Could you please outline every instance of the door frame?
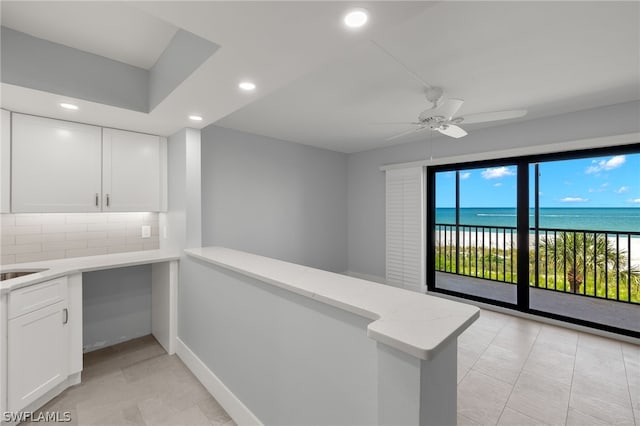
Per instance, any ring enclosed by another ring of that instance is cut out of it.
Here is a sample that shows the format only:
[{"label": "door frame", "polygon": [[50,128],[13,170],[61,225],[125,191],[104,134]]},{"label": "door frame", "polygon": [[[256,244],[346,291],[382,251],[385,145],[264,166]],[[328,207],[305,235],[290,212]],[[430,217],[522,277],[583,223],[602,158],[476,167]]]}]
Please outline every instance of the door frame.
[{"label": "door frame", "polygon": [[517,303],[513,304],[435,287],[435,207],[436,202],[435,173],[473,168],[486,168],[509,165],[517,167],[517,225],[519,254],[522,247],[529,247],[529,191],[530,187],[529,176],[529,168],[531,164],[553,161],[571,160],[583,158],[630,154],[640,154],[640,142],[626,145],[568,151],[486,160],[478,160],[435,165],[426,167],[426,177],[425,194],[427,218],[425,251],[426,257],[426,285],[428,292],[438,293],[504,308],[510,309],[529,314],[598,329],[608,332],[639,338],[640,333],[629,330],[598,323],[529,308],[529,268],[528,249],[526,256],[518,256],[517,271],[519,277],[528,277],[517,283]]}]

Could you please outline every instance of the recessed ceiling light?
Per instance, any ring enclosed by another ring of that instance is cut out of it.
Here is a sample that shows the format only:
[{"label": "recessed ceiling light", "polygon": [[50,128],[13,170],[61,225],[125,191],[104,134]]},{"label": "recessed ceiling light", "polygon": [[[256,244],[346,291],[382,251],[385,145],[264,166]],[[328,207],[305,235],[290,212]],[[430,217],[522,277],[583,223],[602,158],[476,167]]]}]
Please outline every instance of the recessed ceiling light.
[{"label": "recessed ceiling light", "polygon": [[200,116],[196,115],[190,115],[189,118],[190,120],[195,121],[201,121],[204,119]]},{"label": "recessed ceiling light", "polygon": [[365,25],[368,20],[368,15],[366,10],[362,9],[354,9],[347,13],[344,18],[344,22],[347,27],[352,28],[359,28]]},{"label": "recessed ceiling light", "polygon": [[239,83],[238,87],[243,90],[248,91],[250,91],[255,90],[256,86],[254,83],[248,81],[244,81],[240,83]]},{"label": "recessed ceiling light", "polygon": [[78,106],[73,104],[67,103],[60,103],[59,106],[65,109],[72,110],[78,110],[79,108]]}]

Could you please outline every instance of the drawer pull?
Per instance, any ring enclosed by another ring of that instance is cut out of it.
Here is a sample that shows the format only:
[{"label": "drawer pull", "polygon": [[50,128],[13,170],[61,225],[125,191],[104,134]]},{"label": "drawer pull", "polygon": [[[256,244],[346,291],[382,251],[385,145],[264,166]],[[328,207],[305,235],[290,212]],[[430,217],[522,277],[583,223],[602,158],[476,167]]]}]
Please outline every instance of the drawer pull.
[{"label": "drawer pull", "polygon": [[67,324],[68,322],[69,316],[68,312],[68,308],[64,308],[62,312],[63,314],[63,324]]}]

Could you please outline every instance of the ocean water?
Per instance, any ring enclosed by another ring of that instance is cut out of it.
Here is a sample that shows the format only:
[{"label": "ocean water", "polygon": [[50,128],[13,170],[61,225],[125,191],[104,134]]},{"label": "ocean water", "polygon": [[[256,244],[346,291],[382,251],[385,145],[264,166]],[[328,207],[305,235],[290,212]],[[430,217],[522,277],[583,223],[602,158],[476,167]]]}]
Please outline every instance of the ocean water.
[{"label": "ocean water", "polygon": [[[640,207],[632,208],[540,208],[539,227],[544,228],[610,231],[640,232]],[[460,224],[467,225],[492,226],[516,226],[516,208],[460,208]],[[455,208],[436,208],[436,223],[449,224],[455,224]],[[530,227],[534,227],[534,209],[530,209]]]}]

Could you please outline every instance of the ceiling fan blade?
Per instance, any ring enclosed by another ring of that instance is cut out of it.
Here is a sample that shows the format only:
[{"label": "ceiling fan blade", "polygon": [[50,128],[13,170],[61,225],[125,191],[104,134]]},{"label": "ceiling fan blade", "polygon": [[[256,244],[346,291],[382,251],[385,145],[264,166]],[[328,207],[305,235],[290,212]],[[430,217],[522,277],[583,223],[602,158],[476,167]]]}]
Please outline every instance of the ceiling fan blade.
[{"label": "ceiling fan blade", "polygon": [[438,115],[442,115],[445,119],[445,120],[449,121],[461,107],[465,100],[460,99],[450,98],[445,101],[444,104],[437,109]]},{"label": "ceiling fan blade", "polygon": [[385,139],[385,141],[390,141],[407,135],[413,133],[419,132],[428,129],[428,127],[419,127],[417,128],[408,130]]},{"label": "ceiling fan blade", "polygon": [[437,130],[444,135],[446,135],[455,138],[460,138],[466,136],[468,133],[463,129],[458,126],[451,124],[446,124],[435,130]]},{"label": "ceiling fan blade", "polygon": [[432,86],[427,83],[419,76],[412,70],[406,65],[391,53],[374,40],[370,40],[374,45],[388,56],[402,67],[410,75],[417,81],[423,85],[427,89],[431,89]]},{"label": "ceiling fan blade", "polygon": [[461,122],[468,124],[504,120],[518,118],[525,116],[527,114],[527,110],[510,110],[508,111],[498,111],[482,113],[472,114],[461,117],[463,119]]}]

